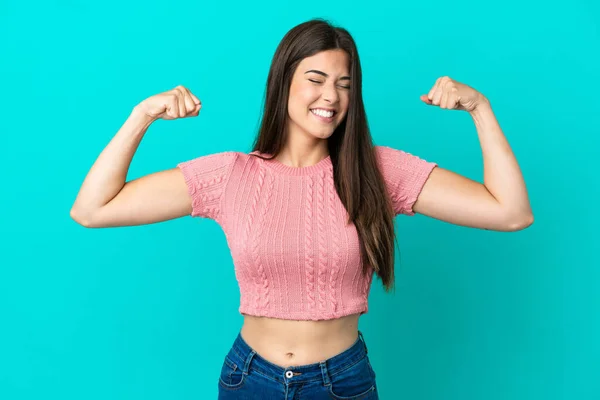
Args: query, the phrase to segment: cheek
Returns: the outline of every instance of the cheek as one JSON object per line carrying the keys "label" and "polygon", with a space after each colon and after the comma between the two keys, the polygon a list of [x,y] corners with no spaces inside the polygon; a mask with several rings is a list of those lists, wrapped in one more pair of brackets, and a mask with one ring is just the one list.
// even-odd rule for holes
{"label": "cheek", "polygon": [[318,99],[319,95],[314,88],[310,87],[300,87],[295,93],[294,97],[294,101],[296,106],[307,111],[310,106]]}
{"label": "cheek", "polygon": [[349,99],[347,96],[345,99],[341,101],[341,108],[343,111],[342,119],[346,114],[347,114],[349,106]]}

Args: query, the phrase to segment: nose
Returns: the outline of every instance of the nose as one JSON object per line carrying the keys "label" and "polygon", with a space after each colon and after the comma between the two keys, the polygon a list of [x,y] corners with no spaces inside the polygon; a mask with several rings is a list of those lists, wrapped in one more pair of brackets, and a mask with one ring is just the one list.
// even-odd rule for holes
{"label": "nose", "polygon": [[325,100],[331,103],[336,103],[339,99],[339,95],[337,90],[335,86],[335,84],[331,85],[324,85],[323,87],[323,91],[322,95]]}

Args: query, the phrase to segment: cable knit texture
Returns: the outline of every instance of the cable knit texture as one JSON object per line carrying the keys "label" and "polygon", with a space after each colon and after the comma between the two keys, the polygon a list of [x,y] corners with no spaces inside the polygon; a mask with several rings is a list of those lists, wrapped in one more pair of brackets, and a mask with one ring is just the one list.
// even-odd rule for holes
{"label": "cable knit texture", "polygon": [[[265,160],[246,153],[230,151],[202,156],[179,164],[192,199],[193,209],[191,215],[215,220],[223,229],[231,252],[240,292],[239,313],[295,320],[325,320],[368,311],[368,299],[374,270],[370,267],[366,275],[362,273],[359,239],[355,225],[346,223],[348,215],[336,192],[333,179],[333,166],[329,156],[309,167],[290,167],[276,160]],[[403,151],[384,146],[375,146],[376,159],[382,172],[395,214],[415,215],[412,207],[435,164]]]}

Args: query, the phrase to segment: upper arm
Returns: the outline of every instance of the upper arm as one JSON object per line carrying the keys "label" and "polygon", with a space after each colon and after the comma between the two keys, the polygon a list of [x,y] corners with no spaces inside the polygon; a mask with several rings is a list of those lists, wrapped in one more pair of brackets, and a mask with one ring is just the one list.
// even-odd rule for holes
{"label": "upper arm", "polygon": [[458,225],[490,230],[507,231],[519,229],[523,224],[520,220],[516,219],[507,212],[483,184],[438,166],[435,164],[403,151],[383,146],[376,146],[382,172],[392,203],[395,214],[413,215],[417,213],[453,224]]}
{"label": "upper arm", "polygon": [[94,212],[88,224],[91,227],[107,227],[140,225],[154,223],[181,217],[190,213],[192,209],[192,200],[189,194],[183,173],[178,167],[163,171],[157,172],[127,182],[116,196],[105,205]]}
{"label": "upper arm", "polygon": [[180,163],[174,168],[144,176],[126,183],[119,193],[108,203],[96,211],[90,216],[89,227],[101,227],[139,225],[159,222],[189,215],[202,217],[217,220],[221,213],[221,199],[237,156],[237,152],[223,152],[203,156]]}
{"label": "upper arm", "polygon": [[437,167],[430,175],[423,187],[413,208],[415,212],[453,224],[477,228],[502,231],[513,230],[507,214],[499,203],[483,184],[443,168]]}

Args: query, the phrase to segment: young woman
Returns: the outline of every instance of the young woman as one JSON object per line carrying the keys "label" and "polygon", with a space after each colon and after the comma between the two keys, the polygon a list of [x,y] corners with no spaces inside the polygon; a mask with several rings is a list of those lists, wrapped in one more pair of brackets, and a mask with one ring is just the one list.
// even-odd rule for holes
{"label": "young woman", "polygon": [[219,381],[219,398],[268,399],[377,399],[375,375],[368,358],[366,344],[358,326],[359,316],[368,311],[368,299],[373,273],[377,274],[387,291],[394,286],[394,215],[419,213],[455,224],[491,230],[514,231],[531,225],[533,217],[521,171],[487,100],[481,93],[448,77],[439,78],[422,101],[429,105],[469,112],[475,122],[484,158],[484,185],[398,149],[372,144],[362,99],[361,66],[355,42],[347,31],[317,18],[290,29],[277,48],[269,72],[262,124],[252,153],[231,151],[213,154],[180,163],[177,167],[126,182],[128,167],[141,140],[153,120],[198,116],[202,102],[182,85],[141,102],[97,159],[84,181],[70,213],[73,219],[87,228],[147,224],[189,215],[213,219],[224,229],[231,251],[241,295],[240,311],[245,321],[222,365]]}

